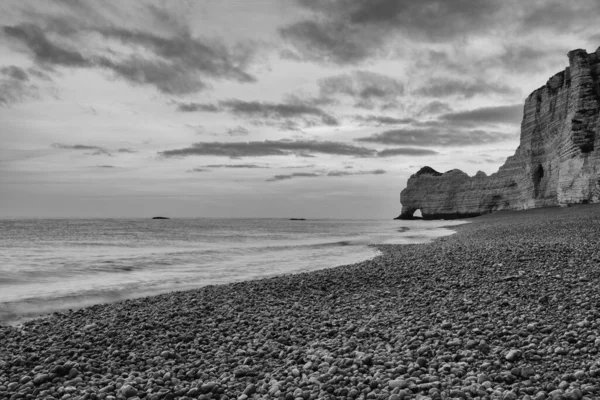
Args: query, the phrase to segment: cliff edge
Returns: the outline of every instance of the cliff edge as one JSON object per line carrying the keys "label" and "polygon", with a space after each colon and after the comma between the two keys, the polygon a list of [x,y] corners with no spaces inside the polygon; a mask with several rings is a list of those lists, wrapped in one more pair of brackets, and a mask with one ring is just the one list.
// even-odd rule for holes
{"label": "cliff edge", "polygon": [[517,210],[541,207],[600,202],[600,48],[590,55],[584,50],[574,50],[568,53],[569,67],[550,78],[546,84],[529,95],[525,101],[519,147],[497,172],[489,176],[480,171],[473,178],[458,169],[440,173],[429,167],[424,167],[408,179],[407,186],[401,193],[402,212],[399,218],[410,219],[419,208],[424,219],[446,219],[472,217],[499,210]]}

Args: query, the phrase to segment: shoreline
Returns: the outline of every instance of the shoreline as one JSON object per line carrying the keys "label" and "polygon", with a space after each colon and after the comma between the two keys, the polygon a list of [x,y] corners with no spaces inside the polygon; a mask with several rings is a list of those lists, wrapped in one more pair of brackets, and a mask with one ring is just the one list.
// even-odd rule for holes
{"label": "shoreline", "polygon": [[[197,289],[211,285],[224,285],[241,282],[315,271],[321,269],[328,269],[348,264],[341,260],[336,264],[324,264],[315,270],[307,266],[303,269],[292,270],[288,272],[275,271],[258,276],[250,277],[239,277],[231,276],[229,281],[214,283],[210,282],[202,284],[196,283],[191,283],[158,290],[146,290],[133,292],[128,294],[123,292],[113,291],[106,293],[95,291],[84,296],[80,294],[67,295],[48,299],[41,304],[38,298],[23,299],[16,301],[0,302],[0,326],[17,326],[27,321],[49,317],[55,312],[61,312],[76,311],[83,308],[101,304],[111,304],[126,300],[141,299],[163,294]],[[366,262],[380,255],[381,251],[377,249],[377,244],[363,244],[365,251],[370,253],[368,257],[354,263]],[[322,246],[339,245],[346,246],[355,244],[356,240],[349,239],[338,242],[324,242]],[[437,227],[446,231],[447,236],[456,232],[451,228],[457,225]],[[411,231],[411,227],[401,226],[397,231],[402,234]],[[417,241],[422,237],[416,236]],[[436,238],[429,238],[430,242]]]}
{"label": "shoreline", "polygon": [[424,244],[378,245],[381,255],[360,263],[301,273],[171,293],[91,307],[26,322],[20,327],[0,327],[0,379],[0,396],[28,395],[44,398],[103,399],[139,397],[156,400],[174,398],[231,399],[264,398],[290,399],[345,398],[391,399],[486,398],[523,399],[562,398],[593,399],[600,395],[600,311],[600,295],[596,292],[600,282],[600,206],[590,205],[557,210],[530,211],[473,218],[469,223],[451,227],[457,232]]}

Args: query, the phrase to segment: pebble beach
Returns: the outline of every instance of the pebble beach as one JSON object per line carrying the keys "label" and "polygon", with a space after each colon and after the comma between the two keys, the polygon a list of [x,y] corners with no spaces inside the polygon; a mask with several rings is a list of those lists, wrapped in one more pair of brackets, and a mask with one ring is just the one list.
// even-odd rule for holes
{"label": "pebble beach", "polygon": [[18,326],[0,326],[0,399],[153,399],[276,399],[295,400],[338,399],[600,399],[600,206],[584,206],[498,213],[472,219],[471,223],[451,228],[458,233],[424,244],[377,246],[383,254],[366,262],[305,273],[203,288],[85,308],[25,322]]}

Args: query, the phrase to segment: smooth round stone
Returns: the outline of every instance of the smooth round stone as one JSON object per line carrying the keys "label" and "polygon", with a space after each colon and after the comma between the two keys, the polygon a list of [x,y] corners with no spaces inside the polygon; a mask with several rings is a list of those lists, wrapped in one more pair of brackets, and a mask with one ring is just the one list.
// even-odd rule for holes
{"label": "smooth round stone", "polygon": [[535,371],[533,367],[529,366],[526,366],[528,367],[521,368],[521,376],[526,379],[530,377],[535,375]]}
{"label": "smooth round stone", "polygon": [[424,357],[419,357],[416,361],[416,362],[419,366],[419,367],[423,368],[427,366],[428,362]]}
{"label": "smooth round stone", "polygon": [[119,389],[119,391],[120,393],[127,398],[137,396],[137,390],[130,385],[126,384]]}
{"label": "smooth round stone", "polygon": [[388,382],[389,387],[393,389],[396,388],[402,389],[407,388],[408,388],[409,385],[407,381],[403,380],[393,380]]}
{"label": "smooth round stone", "polygon": [[482,384],[486,382],[490,382],[491,381],[490,377],[485,374],[479,374],[477,378],[477,382],[478,384]]}
{"label": "smooth round stone", "polygon": [[521,353],[519,350],[513,349],[506,354],[505,359],[510,362],[514,362],[515,361],[520,357]]}

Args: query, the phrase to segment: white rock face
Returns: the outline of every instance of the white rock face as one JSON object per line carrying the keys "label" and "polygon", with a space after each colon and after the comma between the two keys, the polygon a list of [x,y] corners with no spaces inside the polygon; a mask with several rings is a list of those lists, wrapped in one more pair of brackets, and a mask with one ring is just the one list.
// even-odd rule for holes
{"label": "white rock face", "polygon": [[482,171],[471,177],[459,170],[452,170],[442,174],[428,167],[423,168],[409,179],[406,187],[401,194],[402,212],[400,218],[411,218],[414,212],[420,208],[424,219],[445,219],[471,217],[499,210],[513,210],[552,206],[600,202],[600,47],[596,52],[589,54],[584,50],[569,51],[569,67],[549,79],[546,84],[529,95],[525,102],[519,147],[497,172],[487,177]]}

